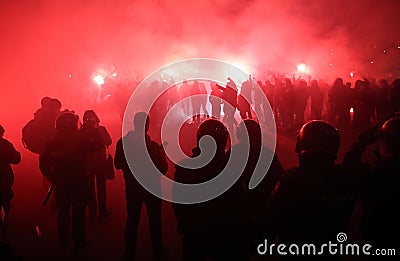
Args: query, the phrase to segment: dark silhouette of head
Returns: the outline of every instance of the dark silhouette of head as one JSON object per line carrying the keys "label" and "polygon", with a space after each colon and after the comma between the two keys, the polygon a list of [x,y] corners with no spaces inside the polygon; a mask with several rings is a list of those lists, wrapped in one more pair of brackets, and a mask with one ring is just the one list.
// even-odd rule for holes
{"label": "dark silhouette of head", "polygon": [[386,156],[391,156],[396,158],[400,157],[400,117],[397,117],[390,119],[384,123],[379,132],[381,153]]}
{"label": "dark silhouette of head", "polygon": [[135,131],[145,133],[147,133],[149,129],[149,117],[147,113],[145,112],[139,112],[135,114],[133,124],[134,122],[134,125]]}
{"label": "dark silhouette of head", "polygon": [[213,138],[217,145],[217,150],[221,150],[219,151],[225,150],[226,145],[228,140],[229,134],[227,129],[223,123],[215,119],[208,119],[200,124],[200,125],[197,132],[197,143],[199,146],[199,142],[201,138],[207,135],[211,136]]}
{"label": "dark silhouette of head", "polygon": [[340,136],[338,130],[327,122],[319,120],[315,120],[307,122],[303,125],[298,134],[297,139],[296,147],[295,151],[299,156],[300,161],[305,158],[314,158],[332,160],[332,163],[336,159],[340,144]]}
{"label": "dark silhouette of head", "polygon": [[94,111],[95,110],[86,110],[84,113],[83,118],[83,122],[86,123],[89,121],[95,121],[96,123],[100,123],[100,120],[97,115]]}
{"label": "dark silhouette of head", "polygon": [[47,97],[43,97],[41,100],[41,106],[44,108],[48,108],[50,104],[52,99],[51,98],[46,96]]}
{"label": "dark silhouette of head", "polygon": [[398,78],[396,79],[392,82],[392,88],[400,88],[400,78]]}
{"label": "dark silhouette of head", "polygon": [[67,134],[67,133],[71,134],[77,132],[78,128],[79,116],[72,111],[67,110],[60,113],[56,120],[56,128],[58,132]]}
{"label": "dark silhouette of head", "polygon": [[337,78],[334,83],[333,85],[336,86],[342,86],[343,84],[343,79],[341,78]]}

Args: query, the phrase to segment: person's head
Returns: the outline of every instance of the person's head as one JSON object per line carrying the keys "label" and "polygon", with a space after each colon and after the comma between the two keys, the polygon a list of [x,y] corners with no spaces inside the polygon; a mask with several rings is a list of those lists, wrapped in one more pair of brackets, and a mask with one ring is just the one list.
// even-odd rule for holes
{"label": "person's head", "polygon": [[5,130],[1,124],[0,127],[0,137],[4,137],[3,136],[5,132]]}
{"label": "person's head", "polygon": [[307,88],[307,82],[304,80],[302,79],[298,81],[298,86],[297,84],[298,88]]}
{"label": "person's head", "polygon": [[313,80],[310,82],[310,86],[314,87],[318,87],[318,83],[317,80]]}
{"label": "person's head", "polygon": [[340,144],[340,136],[338,130],[327,122],[319,120],[314,120],[308,122],[303,125],[298,134],[295,152],[299,155],[300,162],[306,158],[310,159],[314,158],[321,159],[325,159],[333,163],[337,157],[338,152]]}
{"label": "person's head", "polygon": [[379,82],[381,88],[385,88],[389,86],[389,84],[387,80],[385,79],[381,79]]}
{"label": "person's head", "polygon": [[197,145],[199,145],[200,139],[205,136],[210,136],[213,138],[217,145],[217,151],[221,151],[225,150],[228,140],[229,134],[227,129],[224,124],[220,121],[215,119],[208,119],[200,124],[200,125],[197,132]]}
{"label": "person's head", "polygon": [[144,133],[147,133],[149,129],[149,117],[147,113],[145,112],[137,112],[134,117],[134,122],[133,120],[135,131],[136,131]]}
{"label": "person's head", "polygon": [[59,133],[71,134],[76,132],[78,131],[78,127],[79,117],[75,112],[66,110],[60,113],[56,120],[56,128]]}
{"label": "person's head", "polygon": [[49,105],[49,109],[54,111],[59,112],[62,106],[61,102],[59,102],[61,101],[55,98],[54,98],[50,100]]}
{"label": "person's head", "polygon": [[41,100],[41,106],[44,108],[48,108],[50,104],[52,99],[51,98],[46,96],[47,97],[43,97]]}
{"label": "person's head", "polygon": [[398,79],[393,80],[392,84],[392,88],[400,88],[400,78],[396,78]]}
{"label": "person's head", "polygon": [[262,136],[260,124],[255,121],[250,119],[245,119],[247,120],[242,121],[237,128],[237,132],[236,133],[239,143],[246,142],[250,142],[250,144],[260,145],[261,143],[261,134]]}
{"label": "person's head", "polygon": [[84,125],[97,126],[100,122],[100,120],[97,115],[94,111],[95,110],[87,110],[84,112],[83,119],[83,123]]}
{"label": "person's head", "polygon": [[387,156],[398,158],[400,157],[400,117],[396,117],[391,119],[390,119],[383,124],[379,131],[379,139],[380,151],[382,155]]}
{"label": "person's head", "polygon": [[341,78],[337,78],[334,83],[334,86],[339,86],[343,85],[343,79]]}

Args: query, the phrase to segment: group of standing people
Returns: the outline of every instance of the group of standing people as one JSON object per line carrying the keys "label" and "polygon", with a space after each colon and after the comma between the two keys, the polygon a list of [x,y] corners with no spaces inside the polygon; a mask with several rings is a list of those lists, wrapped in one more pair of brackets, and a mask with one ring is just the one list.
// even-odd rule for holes
{"label": "group of standing people", "polygon": [[[231,159],[249,145],[247,162],[237,181],[223,194],[206,202],[191,204],[172,203],[177,223],[177,230],[182,239],[182,260],[204,260],[208,257],[217,260],[248,260],[254,253],[262,254],[262,245],[256,245],[268,239],[273,242],[294,243],[325,243],[335,237],[338,232],[348,231],[349,223],[360,227],[360,237],[380,247],[395,247],[398,215],[392,209],[396,206],[400,149],[400,118],[392,118],[379,125],[362,133],[346,155],[343,164],[335,164],[340,144],[340,132],[331,124],[320,119],[305,123],[299,130],[295,151],[299,158],[299,166],[285,171],[276,154],[267,148],[263,148],[260,124],[252,119],[246,111],[247,105],[240,107],[235,83],[230,79],[222,93],[235,114],[236,106],[243,108],[243,121],[238,126],[225,124],[219,119],[208,119],[200,123],[197,133],[197,144],[191,157],[198,157],[201,153],[200,140],[205,136],[211,136],[216,144],[216,151],[209,163],[198,169],[184,168],[186,159],[175,165],[174,180],[185,184],[196,184],[208,181],[218,176]],[[40,171],[54,185],[57,210],[57,225],[60,244],[65,249],[69,244],[70,214],[72,210],[72,234],[77,252],[81,250],[88,244],[85,232],[85,213],[88,206],[91,217],[105,217],[110,214],[106,204],[106,177],[102,175],[97,163],[106,158],[108,146],[112,143],[109,133],[93,110],[84,112],[82,126],[77,113],[68,110],[60,111],[61,104],[53,100],[57,113],[48,110],[48,101],[34,116],[50,114],[54,121],[54,135],[50,136],[39,154]],[[127,257],[135,259],[141,207],[145,203],[148,214],[153,253],[157,256],[165,254],[162,230],[162,200],[146,190],[138,180],[138,175],[161,191],[160,177],[151,173],[155,171],[154,166],[163,176],[168,170],[168,162],[163,147],[149,136],[150,116],[146,113],[140,112],[134,115],[134,129],[117,141],[114,162],[115,168],[122,170],[124,175],[127,216],[124,239]],[[1,183],[0,192],[1,207],[8,213],[12,194],[11,188],[13,179],[11,164],[19,164],[21,156],[9,142],[1,137],[0,150]],[[255,189],[249,189],[249,182],[257,170],[258,162],[264,162],[267,157],[273,159],[264,178]],[[362,164],[361,158],[368,145],[379,143],[381,156],[373,165]],[[228,129],[235,127],[238,144],[231,146]],[[299,80],[297,87],[305,92],[308,87],[305,81]],[[299,115],[305,108],[304,103],[294,110]],[[248,95],[246,87],[242,88],[241,95]],[[354,221],[354,211],[359,211],[358,219]],[[219,91],[220,87],[214,84],[213,91]],[[232,171],[239,171],[234,162]],[[390,218],[384,218],[381,213],[387,213]],[[4,135],[4,130],[0,125],[0,134]],[[97,201],[95,196],[95,183],[97,187]],[[335,86],[342,85],[339,79]],[[390,91],[391,98],[396,92]],[[176,190],[172,187],[173,198]],[[299,125],[303,119],[299,116]]]}

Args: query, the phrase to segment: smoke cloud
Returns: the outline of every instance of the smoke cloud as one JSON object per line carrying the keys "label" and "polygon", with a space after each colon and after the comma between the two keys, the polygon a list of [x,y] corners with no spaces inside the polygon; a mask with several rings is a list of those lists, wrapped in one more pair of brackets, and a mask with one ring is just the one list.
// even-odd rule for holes
{"label": "smoke cloud", "polygon": [[58,97],[65,104],[72,106],[84,103],[93,88],[92,76],[99,69],[117,73],[116,80],[128,80],[137,77],[143,77],[162,66],[184,58],[205,57],[220,59],[235,64],[256,75],[268,70],[286,73],[291,76],[296,70],[296,64],[303,63],[308,66],[313,77],[324,78],[329,82],[338,76],[346,78],[352,70],[357,76],[390,77],[398,76],[400,69],[400,36],[398,26],[399,3],[395,0],[376,1],[372,0],[346,0],[324,1],[290,0],[283,1],[251,0],[197,0],[191,1],[169,0],[85,0],[57,1],[47,0],[29,1],[0,1],[0,31],[2,35],[0,47],[2,79],[0,100],[3,111],[23,105],[29,116],[39,106],[40,99],[44,96]]}

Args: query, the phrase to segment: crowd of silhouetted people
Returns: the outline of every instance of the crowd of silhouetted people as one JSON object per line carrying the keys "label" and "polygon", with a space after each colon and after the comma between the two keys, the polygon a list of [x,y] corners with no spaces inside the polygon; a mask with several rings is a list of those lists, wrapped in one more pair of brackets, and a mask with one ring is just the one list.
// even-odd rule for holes
{"label": "crowd of silhouetted people", "polygon": [[[146,205],[150,227],[150,233],[154,257],[168,259],[168,250],[163,242],[169,240],[162,233],[162,200],[145,189],[138,179],[138,175],[161,191],[161,176],[153,175],[156,170],[165,176],[170,166],[163,145],[158,143],[149,133],[150,126],[157,125],[171,106],[182,99],[181,111],[193,115],[192,120],[198,127],[195,134],[197,143],[189,157],[176,164],[173,170],[175,182],[197,184],[212,180],[227,168],[230,157],[235,158],[227,170],[238,175],[238,180],[222,195],[204,202],[192,204],[172,203],[177,223],[177,231],[182,238],[182,260],[248,260],[257,254],[257,246],[267,240],[272,243],[296,244],[305,243],[323,244],[336,239],[337,233],[346,232],[353,243],[369,242],[375,248],[398,248],[398,195],[400,164],[400,118],[395,116],[400,110],[400,78],[390,82],[381,79],[378,85],[366,79],[356,81],[354,88],[339,77],[330,87],[321,81],[285,78],[280,76],[257,82],[251,75],[239,89],[230,77],[225,87],[212,81],[209,94],[203,81],[184,82],[158,101],[157,108],[149,113],[137,112],[133,117],[133,129],[117,141],[115,155],[109,155],[108,148],[113,142],[105,126],[100,125],[100,117],[92,110],[85,111],[82,119],[73,111],[61,109],[61,101],[47,97],[42,100],[42,106],[34,115],[34,119],[23,128],[23,138],[25,147],[39,156],[40,171],[54,191],[59,241],[62,251],[69,248],[70,226],[76,252],[84,251],[89,243],[86,233],[86,209],[91,219],[106,218],[112,214],[106,203],[106,182],[114,178],[113,169],[108,174],[110,161],[124,176],[127,215],[124,241],[127,258],[144,260],[152,257],[138,257],[136,251],[138,230],[142,205]],[[298,130],[295,152],[298,156],[298,166],[285,171],[276,153],[264,147],[261,136],[262,125],[274,119],[279,127]],[[4,128],[0,126],[0,206],[6,214],[0,220],[2,226],[6,225],[11,203],[14,176],[11,165],[20,163],[21,155],[10,142],[3,138]],[[194,169],[184,162],[203,154],[200,140],[205,136],[212,136],[217,150],[207,165]],[[338,129],[348,127],[359,130],[360,135],[346,154],[342,164],[335,163],[341,141]],[[379,156],[374,163],[363,163],[362,157],[366,149],[373,143],[379,144]],[[235,165],[247,145],[249,149],[246,166],[242,170]],[[261,171],[266,175],[254,189],[248,187],[252,177]],[[6,247],[1,247],[0,256],[12,258]],[[207,98],[213,108],[210,112],[206,110]],[[237,109],[243,121],[237,122],[235,115]],[[237,143],[233,142],[229,134],[233,129]],[[308,102],[311,115],[304,119]],[[173,186],[172,199],[177,191]],[[272,108],[272,115],[266,112]],[[272,162],[264,163],[269,158]]]}

